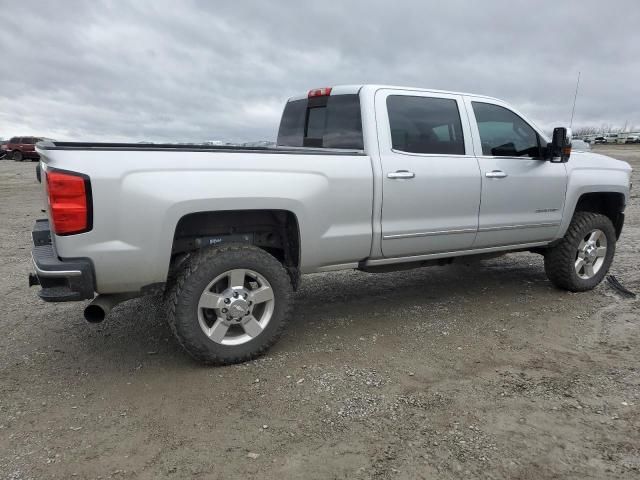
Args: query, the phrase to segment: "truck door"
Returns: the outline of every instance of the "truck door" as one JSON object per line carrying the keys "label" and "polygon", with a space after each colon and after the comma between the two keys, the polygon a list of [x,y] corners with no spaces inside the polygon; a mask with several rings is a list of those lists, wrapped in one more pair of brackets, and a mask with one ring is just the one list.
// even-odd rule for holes
{"label": "truck door", "polygon": [[382,172],[382,210],[381,214],[382,252],[385,257],[396,257],[464,250],[471,247],[477,232],[481,182],[478,163],[473,153],[470,129],[462,97],[457,95],[388,89],[376,92],[375,105]]}
{"label": "truck door", "polygon": [[539,133],[519,115],[506,106],[494,101],[466,96],[466,103],[474,133],[475,147],[481,171],[482,191],[478,234],[473,246],[479,248],[540,242],[553,239],[558,231],[562,217],[566,191],[567,177],[565,163],[554,163],[544,160],[543,149],[545,142]]}

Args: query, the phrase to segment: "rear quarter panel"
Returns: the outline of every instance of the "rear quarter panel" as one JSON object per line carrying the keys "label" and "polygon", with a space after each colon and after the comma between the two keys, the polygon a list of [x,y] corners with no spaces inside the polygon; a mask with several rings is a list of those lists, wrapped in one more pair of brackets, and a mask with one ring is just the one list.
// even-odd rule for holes
{"label": "rear quarter panel", "polygon": [[167,151],[99,151],[45,150],[44,166],[85,173],[90,177],[93,196],[93,230],[83,234],[53,238],[59,257],[88,257],[94,262],[98,293],[109,293],[138,290],[142,286],[166,281],[175,227],[182,216],[193,212],[256,209],[277,209],[291,211],[298,220],[301,242],[301,268],[304,274],[328,268],[332,266],[356,261],[369,255],[371,249],[372,175],[370,158],[363,155],[316,155]]}

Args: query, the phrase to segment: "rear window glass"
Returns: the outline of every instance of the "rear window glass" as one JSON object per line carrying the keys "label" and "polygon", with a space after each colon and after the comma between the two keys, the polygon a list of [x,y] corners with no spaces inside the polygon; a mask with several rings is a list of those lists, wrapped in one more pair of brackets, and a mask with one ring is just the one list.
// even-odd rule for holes
{"label": "rear window glass", "polygon": [[297,100],[288,102],[284,110],[279,130],[277,144],[282,146],[355,149],[363,150],[363,139],[359,95],[351,94]]}
{"label": "rear window glass", "polygon": [[465,151],[461,120],[456,101],[452,99],[412,96],[391,95],[387,99],[387,106],[391,131],[392,143],[392,148],[405,152],[427,154],[464,155]]}

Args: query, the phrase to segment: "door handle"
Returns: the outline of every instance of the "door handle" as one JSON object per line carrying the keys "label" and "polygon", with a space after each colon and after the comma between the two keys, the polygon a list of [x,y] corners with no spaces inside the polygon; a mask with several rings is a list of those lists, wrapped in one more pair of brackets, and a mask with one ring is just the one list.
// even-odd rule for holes
{"label": "door handle", "polygon": [[415,177],[415,173],[405,170],[400,170],[393,172],[389,172],[387,175],[388,178],[393,179],[410,179]]}
{"label": "door handle", "polygon": [[486,177],[491,178],[504,178],[508,176],[504,171],[498,170],[494,170],[492,171],[484,173]]}

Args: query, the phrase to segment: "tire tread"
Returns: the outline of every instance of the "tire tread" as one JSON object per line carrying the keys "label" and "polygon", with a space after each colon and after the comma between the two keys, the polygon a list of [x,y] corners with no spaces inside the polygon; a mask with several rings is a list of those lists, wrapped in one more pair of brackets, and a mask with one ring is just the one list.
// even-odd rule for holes
{"label": "tire tread", "polygon": [[[200,249],[190,256],[175,277],[166,297],[169,326],[180,344],[191,356],[200,362],[211,365],[221,365],[245,362],[262,355],[279,339],[287,325],[293,308],[293,295],[289,275],[281,263],[267,252],[251,245],[235,244]],[[277,299],[284,307],[277,331],[257,348],[249,352],[234,354],[220,354],[211,349],[205,348],[197,339],[199,325],[193,325],[193,319],[179,313],[178,309],[181,298],[198,295],[202,292],[194,292],[192,286],[188,285],[188,280],[204,263],[215,262],[230,254],[241,254],[243,258],[270,264],[267,268],[278,269],[277,275],[286,281],[288,288],[284,288],[284,298]]]}
{"label": "tire tread", "polygon": [[[550,281],[559,288],[575,292],[585,291],[594,288],[603,278],[610,266],[615,250],[615,231],[609,218],[601,214],[587,211],[576,211],[565,235],[558,244],[548,249],[544,259],[545,271]],[[607,236],[609,250],[602,269],[594,278],[587,281],[580,279],[575,273],[574,266],[576,251],[576,246],[582,239],[582,235],[591,228],[597,228],[611,234]]]}

